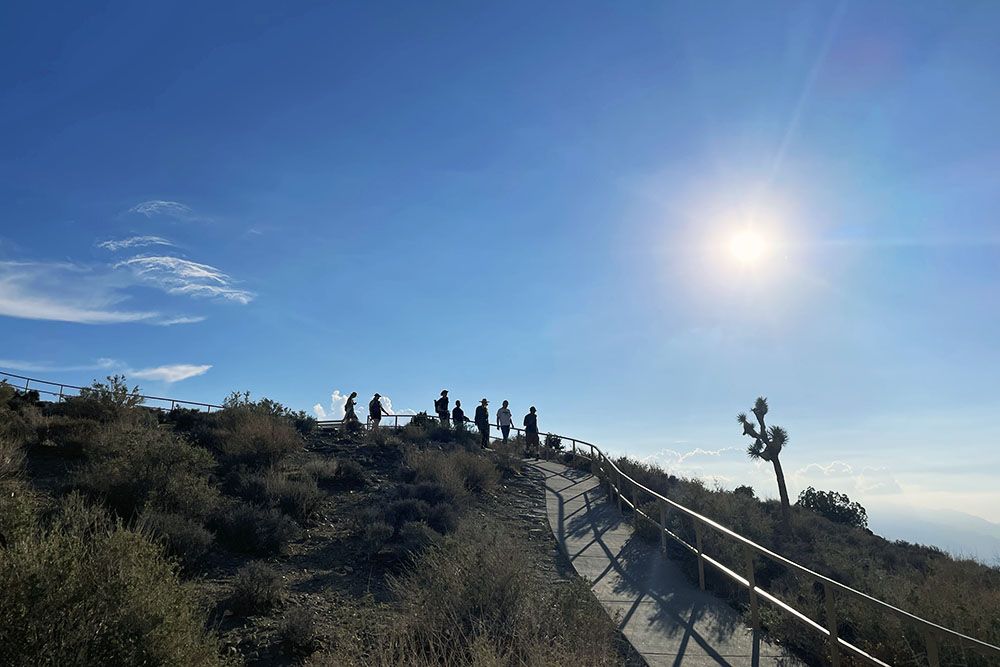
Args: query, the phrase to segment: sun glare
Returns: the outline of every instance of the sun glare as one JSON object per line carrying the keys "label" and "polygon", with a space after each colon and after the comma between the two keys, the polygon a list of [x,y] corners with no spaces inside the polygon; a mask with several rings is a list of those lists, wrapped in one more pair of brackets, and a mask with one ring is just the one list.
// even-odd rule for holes
{"label": "sun glare", "polygon": [[770,246],[768,239],[758,231],[751,229],[746,229],[738,232],[731,237],[729,247],[731,255],[740,262],[746,265],[758,264],[768,253]]}

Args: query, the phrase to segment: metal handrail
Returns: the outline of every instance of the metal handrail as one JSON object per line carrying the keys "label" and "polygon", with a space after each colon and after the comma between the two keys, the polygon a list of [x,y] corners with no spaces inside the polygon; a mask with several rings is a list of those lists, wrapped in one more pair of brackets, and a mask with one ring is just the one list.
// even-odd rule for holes
{"label": "metal handrail", "polygon": [[[53,382],[0,371],[0,379],[11,378],[24,381],[24,387],[9,385],[14,389],[21,392],[34,391],[46,395],[56,397],[58,402],[70,398],[77,397],[72,394],[67,395],[65,389],[74,390],[80,392],[90,388]],[[145,401],[157,401],[170,404],[171,411],[178,406],[196,406],[200,408],[205,408],[208,413],[213,409],[221,410],[224,406],[199,402],[171,398],[142,395],[137,396]],[[31,387],[31,383],[59,388],[58,392]],[[155,406],[147,406],[156,409],[166,409]]]}
{"label": "metal handrail", "polygon": [[[765,600],[802,623],[811,630],[828,638],[832,665],[839,666],[842,651],[848,653],[870,664],[889,667],[886,663],[870,655],[860,648],[838,636],[835,602],[837,594],[842,594],[889,613],[920,628],[925,638],[929,667],[940,667],[939,644],[941,640],[950,640],[989,657],[1000,658],[1000,647],[982,641],[929,621],[805,567],[666,497],[639,483],[624,472],[598,446],[580,439],[549,433],[539,433],[539,437],[553,435],[571,444],[573,454],[596,463],[609,488],[609,497],[616,498],[619,509],[625,504],[633,510],[633,518],[640,516],[657,526],[661,535],[661,548],[665,550],[667,536],[698,556],[699,588],[705,589],[704,565],[708,564],[734,582],[747,589],[750,596],[751,616],[754,629],[759,627],[758,598]],[[789,568],[822,584],[824,588],[826,627],[817,622],[756,584],[754,554]],[[742,545],[746,553],[743,576],[705,553],[702,544],[702,527],[706,527]],[[666,511],[668,507],[678,511],[694,521],[696,544],[692,545],[666,527]],[[640,510],[638,500],[631,501],[621,493],[627,483],[635,490],[650,495],[660,506],[659,520]],[[394,419],[394,428],[399,428],[399,418],[411,419],[417,415],[383,414]],[[336,426],[344,420],[327,420],[318,423],[322,426]],[[511,426],[511,432],[526,433],[525,429]],[[582,453],[580,448],[589,448],[589,456]],[[426,415],[433,420],[438,418],[433,415]],[[489,426],[500,428],[496,423]]]}

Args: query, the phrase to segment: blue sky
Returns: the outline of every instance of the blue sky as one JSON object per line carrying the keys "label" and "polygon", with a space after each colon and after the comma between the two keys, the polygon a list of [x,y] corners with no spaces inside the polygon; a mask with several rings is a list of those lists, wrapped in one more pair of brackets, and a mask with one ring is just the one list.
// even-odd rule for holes
{"label": "blue sky", "polygon": [[[5,5],[0,22],[0,368],[70,383],[125,370],[149,392],[216,402],[235,388],[273,397],[297,408],[336,413],[333,392],[389,395],[396,410],[426,410],[442,387],[467,403],[508,398],[518,416],[536,404],[543,428],[577,435],[685,472],[774,494],[772,474],[746,461],[734,416],[763,393],[792,438],[784,457],[793,493],[808,484],[845,491],[869,504],[958,510],[1000,522],[998,346],[1000,275],[1000,88],[1000,6],[990,2],[890,3],[494,3],[121,3]],[[730,247],[749,229],[763,248],[755,262]]]}

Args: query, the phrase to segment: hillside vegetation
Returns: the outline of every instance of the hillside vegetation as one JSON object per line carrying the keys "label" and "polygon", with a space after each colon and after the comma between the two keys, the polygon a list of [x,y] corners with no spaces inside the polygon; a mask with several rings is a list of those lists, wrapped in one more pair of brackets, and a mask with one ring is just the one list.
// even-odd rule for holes
{"label": "hillside vegetation", "polygon": [[[748,486],[731,491],[707,488],[700,480],[680,479],[655,466],[622,457],[615,461],[619,468],[642,485],[724,525],[759,544],[817,572],[930,621],[993,644],[1000,644],[1000,569],[952,557],[937,548],[884,539],[863,528],[865,520],[863,507],[848,504],[846,497],[828,493],[820,502],[815,491],[803,495],[802,503],[790,507],[789,528],[783,528],[779,502],[758,500]],[[840,596],[836,600],[839,636],[892,665],[926,665],[925,640],[919,629],[875,608]],[[764,558],[756,558],[756,584],[825,625],[824,587]],[[763,629],[814,665],[828,664],[826,640],[763,600],[760,606]],[[711,530],[703,530],[704,552],[738,572],[744,572],[746,560],[741,547]],[[706,588],[727,598],[749,618],[747,592],[706,565]],[[988,665],[996,662],[947,642],[941,646],[941,662],[946,665]],[[697,581],[697,558],[676,542],[668,539],[668,555],[680,561],[693,581]],[[696,543],[691,519],[676,512],[668,512],[668,528],[691,544]],[[640,522],[639,535],[652,543],[659,543],[658,528],[647,522]],[[660,516],[652,497],[631,498],[650,515]],[[819,515],[820,510],[838,521]],[[842,501],[831,508],[831,501]]]}
{"label": "hillside vegetation", "polygon": [[443,429],[423,418],[396,432],[316,434],[313,421],[274,402],[233,394],[220,412],[209,414],[180,410],[164,413],[146,409],[122,378],[111,378],[62,403],[45,403],[0,384],[0,590],[0,665],[144,664],[149,665],[284,664],[343,665],[611,665],[630,661],[627,647],[589,591],[555,555],[551,535],[531,523],[539,498],[537,484],[524,479],[518,458],[507,452],[481,453],[471,435]]}

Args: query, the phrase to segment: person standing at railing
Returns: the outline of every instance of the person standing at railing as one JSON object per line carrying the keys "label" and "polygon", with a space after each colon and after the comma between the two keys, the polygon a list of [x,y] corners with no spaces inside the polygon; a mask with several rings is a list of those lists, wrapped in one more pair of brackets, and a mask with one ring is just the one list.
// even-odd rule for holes
{"label": "person standing at railing", "polygon": [[448,390],[442,390],[439,398],[434,401],[435,410],[442,425],[447,427],[449,423],[449,407]]}
{"label": "person standing at railing", "polygon": [[356,414],[356,405],[357,391],[351,393],[346,402],[345,407],[344,421],[347,423],[359,422],[358,418]]}
{"label": "person standing at railing", "polygon": [[534,458],[538,458],[540,447],[536,408],[532,406],[528,414],[524,417],[523,424],[525,429],[526,449],[525,455],[528,456],[534,454]]}
{"label": "person standing at railing", "polygon": [[481,448],[488,448],[489,441],[490,427],[488,407],[488,400],[483,398],[480,405],[476,407],[475,418],[475,423],[480,433],[481,439]]}
{"label": "person standing at railing", "polygon": [[504,443],[508,442],[509,433],[513,422],[511,410],[509,408],[509,402],[504,400],[501,407],[497,412],[497,423],[499,426],[502,434],[502,438]]}
{"label": "person standing at railing", "polygon": [[380,422],[383,415],[384,409],[380,401],[381,397],[379,393],[375,393],[369,404],[369,418],[372,424],[373,430],[378,430]]}
{"label": "person standing at railing", "polygon": [[455,406],[451,413],[451,417],[456,429],[465,431],[465,422],[468,421],[465,415],[464,411],[461,407],[461,401],[456,399]]}

